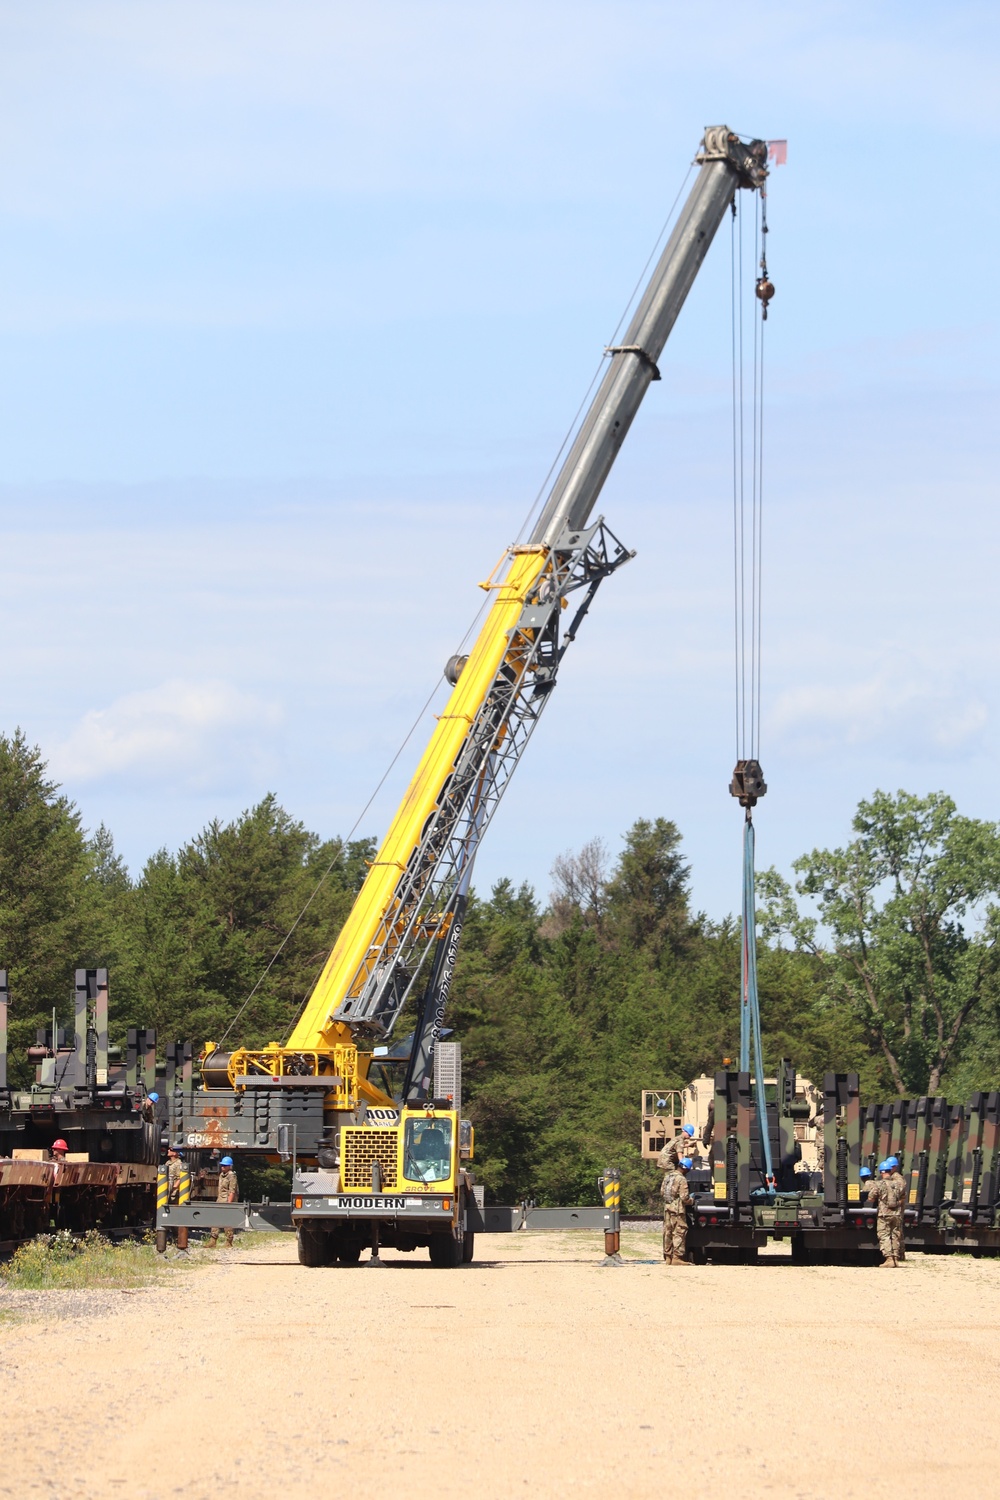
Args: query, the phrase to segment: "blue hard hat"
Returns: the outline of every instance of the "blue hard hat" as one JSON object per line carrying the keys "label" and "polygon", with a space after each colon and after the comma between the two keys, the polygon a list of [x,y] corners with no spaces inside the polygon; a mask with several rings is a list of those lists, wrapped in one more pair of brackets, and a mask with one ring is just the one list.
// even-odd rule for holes
{"label": "blue hard hat", "polygon": [[887,1158],[885,1164],[887,1169],[892,1170],[899,1167],[899,1159],[894,1155]]}
{"label": "blue hard hat", "polygon": [[689,1123],[682,1126],[683,1132],[693,1139],[695,1132],[695,1127]]}
{"label": "blue hard hat", "polygon": [[155,1103],[159,1101],[159,1096],[157,1092],[153,1091],[148,1094],[149,1101]]}
{"label": "blue hard hat", "polygon": [[686,1170],[690,1169],[692,1165],[692,1159],[689,1157],[680,1158],[680,1166]]}
{"label": "blue hard hat", "polygon": [[227,1155],[221,1159],[220,1165],[224,1167],[233,1167],[233,1158]]}
{"label": "blue hard hat", "polygon": [[860,1169],[860,1177],[864,1179],[872,1177],[871,1169],[865,1166]]}
{"label": "blue hard hat", "polygon": [[882,1160],[878,1165],[877,1169],[880,1173],[888,1170],[888,1164],[887,1160]]}

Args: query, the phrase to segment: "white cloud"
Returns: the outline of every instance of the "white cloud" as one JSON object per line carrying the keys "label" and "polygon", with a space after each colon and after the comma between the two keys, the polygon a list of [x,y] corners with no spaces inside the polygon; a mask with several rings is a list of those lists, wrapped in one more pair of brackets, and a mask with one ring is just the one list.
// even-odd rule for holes
{"label": "white cloud", "polygon": [[259,760],[262,752],[258,736],[261,727],[271,728],[280,717],[276,708],[219,680],[193,681],[176,678],[152,688],[123,695],[106,708],[89,710],[51,755],[51,769],[62,781],[89,782],[111,777],[169,779],[196,786],[217,780],[221,771],[231,776],[234,761]]}
{"label": "white cloud", "polygon": [[903,751],[912,756],[949,756],[972,749],[990,720],[988,707],[975,692],[932,677],[902,677],[889,670],[847,684],[828,682],[803,684],[780,693],[770,721],[777,734],[800,749],[876,745]]}

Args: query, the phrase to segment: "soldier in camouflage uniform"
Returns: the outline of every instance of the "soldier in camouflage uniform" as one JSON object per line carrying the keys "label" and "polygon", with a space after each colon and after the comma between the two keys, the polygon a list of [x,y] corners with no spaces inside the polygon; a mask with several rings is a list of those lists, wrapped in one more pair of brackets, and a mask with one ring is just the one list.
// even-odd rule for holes
{"label": "soldier in camouflage uniform", "polygon": [[663,1252],[664,1262],[669,1265],[690,1265],[686,1258],[687,1210],[691,1198],[686,1175],[691,1166],[691,1157],[685,1156],[680,1161],[673,1175],[665,1178],[662,1191],[665,1200],[663,1228]]}
{"label": "soldier in camouflage uniform", "polygon": [[180,1152],[174,1148],[168,1148],[166,1165],[168,1185],[168,1204],[179,1204],[180,1179],[183,1165],[183,1161]]}
{"label": "soldier in camouflage uniform", "polygon": [[657,1160],[658,1168],[666,1172],[676,1172],[683,1157],[692,1157],[694,1145],[695,1127],[690,1124],[685,1124],[680,1133],[659,1152]]}
{"label": "soldier in camouflage uniform", "polygon": [[879,1180],[873,1184],[868,1195],[868,1202],[877,1204],[877,1215],[876,1226],[879,1246],[883,1256],[882,1267],[896,1267],[904,1257],[903,1242],[904,1213],[907,1191],[905,1180],[899,1170],[898,1159],[893,1155],[879,1165]]}
{"label": "soldier in camouflage uniform", "polygon": [[890,1181],[894,1184],[900,1203],[898,1235],[896,1241],[896,1257],[897,1265],[905,1262],[905,1211],[909,1193],[909,1188],[901,1169],[901,1165],[897,1158],[893,1157],[890,1177]]}
{"label": "soldier in camouflage uniform", "polygon": [[[216,1202],[230,1204],[238,1202],[238,1183],[237,1176],[233,1168],[233,1160],[229,1155],[221,1159]],[[219,1231],[218,1227],[213,1227],[207,1243],[210,1248],[217,1248]],[[232,1248],[234,1239],[234,1229],[230,1226],[224,1229],[227,1248]]]}

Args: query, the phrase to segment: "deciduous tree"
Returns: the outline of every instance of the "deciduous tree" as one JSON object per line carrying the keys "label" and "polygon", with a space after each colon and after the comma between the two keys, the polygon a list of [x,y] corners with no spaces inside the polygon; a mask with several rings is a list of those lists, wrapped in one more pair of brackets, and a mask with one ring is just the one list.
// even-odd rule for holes
{"label": "deciduous tree", "polygon": [[852,1009],[883,1060],[898,1093],[934,1093],[995,972],[1000,914],[994,900],[1000,892],[1000,829],[996,824],[959,815],[952,799],[939,792],[921,798],[901,791],[894,797],[881,791],[860,804],[852,824],[857,837],[843,848],[815,851],[796,860],[795,892],[816,902],[817,917],[801,910],[789,884],[772,869],[759,876],[763,935],[790,937],[797,948],[817,956],[824,966],[830,998]]}

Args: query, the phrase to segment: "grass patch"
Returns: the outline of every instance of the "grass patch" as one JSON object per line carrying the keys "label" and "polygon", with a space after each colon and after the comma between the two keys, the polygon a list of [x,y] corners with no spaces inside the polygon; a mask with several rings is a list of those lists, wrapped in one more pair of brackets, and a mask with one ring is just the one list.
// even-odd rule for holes
{"label": "grass patch", "polygon": [[95,1230],[77,1238],[65,1232],[39,1236],[18,1248],[10,1260],[0,1267],[0,1287],[19,1290],[119,1288],[144,1285],[156,1275],[158,1267],[151,1237],[144,1242],[129,1239],[114,1244]]}
{"label": "grass patch", "polygon": [[624,1224],[621,1231],[622,1254],[631,1254],[647,1256],[651,1254],[662,1256],[662,1232],[661,1228],[636,1229]]}

